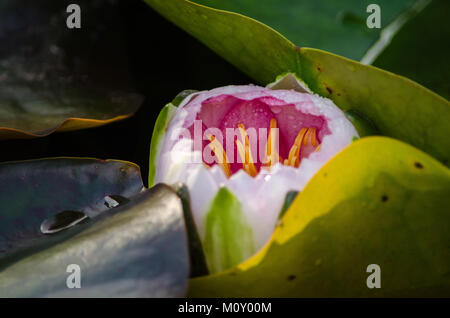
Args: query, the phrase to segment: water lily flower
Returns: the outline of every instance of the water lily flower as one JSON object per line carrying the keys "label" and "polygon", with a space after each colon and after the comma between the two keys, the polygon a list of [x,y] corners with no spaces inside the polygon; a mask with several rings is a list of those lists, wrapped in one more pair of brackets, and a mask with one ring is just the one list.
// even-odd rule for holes
{"label": "water lily flower", "polygon": [[301,191],[316,172],[332,157],[350,143],[358,134],[343,112],[330,100],[312,93],[298,81],[296,89],[279,89],[279,82],[266,88],[252,85],[242,86],[228,86],[190,94],[173,110],[158,146],[155,158],[156,173],[153,181],[171,184],[181,182],[186,184],[190,192],[192,213],[202,242],[210,272],[217,272],[237,264],[252,255],[268,241],[275,227],[287,193],[291,191]]}

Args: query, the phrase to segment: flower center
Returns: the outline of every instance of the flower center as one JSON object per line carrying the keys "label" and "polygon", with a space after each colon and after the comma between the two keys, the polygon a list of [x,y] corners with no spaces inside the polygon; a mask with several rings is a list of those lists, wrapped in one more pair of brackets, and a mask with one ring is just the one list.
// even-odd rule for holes
{"label": "flower center", "polygon": [[[277,144],[279,140],[279,134],[277,126],[277,120],[273,117],[270,121],[270,127],[265,148],[265,161],[262,166],[269,169],[278,162],[287,166],[298,168],[301,164],[302,154],[303,150],[307,147],[313,147],[312,151],[316,152],[320,150],[321,144],[317,137],[317,127],[302,128],[298,133],[293,144],[288,153],[288,157],[283,159],[277,150]],[[235,141],[242,165],[242,169],[254,178],[258,173],[252,154],[250,144],[249,137],[243,124],[239,122],[238,129],[240,134],[241,140],[237,139]],[[223,170],[226,176],[230,177],[232,173],[230,165],[230,161],[222,145],[211,133],[206,136],[210,142],[209,147],[217,159],[217,163]]]}

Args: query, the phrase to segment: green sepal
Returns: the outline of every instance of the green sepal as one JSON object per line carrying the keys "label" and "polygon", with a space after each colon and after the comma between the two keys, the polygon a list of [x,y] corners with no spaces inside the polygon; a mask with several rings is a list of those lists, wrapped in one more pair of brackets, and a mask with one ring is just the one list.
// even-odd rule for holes
{"label": "green sepal", "polygon": [[247,222],[240,202],[226,187],[220,188],[212,202],[209,210],[205,216],[206,231],[204,241],[204,248],[209,270],[213,273],[223,271],[236,265],[252,255],[255,251],[253,239],[253,230]]}
{"label": "green sepal", "polygon": [[167,128],[174,114],[177,109],[178,108],[171,103],[169,103],[162,109],[157,118],[153,131],[151,141],[150,151],[149,166],[149,173],[148,186],[150,187],[155,184],[156,170],[157,159],[159,155],[162,145],[163,138],[165,134]]}
{"label": "green sepal", "polygon": [[281,220],[285,213],[289,208],[298,194],[299,194],[299,191],[290,191],[286,194],[285,199],[282,208],[278,217],[279,220]]}
{"label": "green sepal", "polygon": [[352,123],[357,131],[360,137],[364,137],[369,136],[378,135],[380,134],[378,130],[371,121],[361,115],[356,111],[352,110],[350,110],[346,112],[345,113],[347,117]]}
{"label": "green sepal", "polygon": [[171,104],[177,107],[183,102],[185,98],[186,98],[194,93],[199,92],[196,90],[184,90],[178,94],[172,101]]}

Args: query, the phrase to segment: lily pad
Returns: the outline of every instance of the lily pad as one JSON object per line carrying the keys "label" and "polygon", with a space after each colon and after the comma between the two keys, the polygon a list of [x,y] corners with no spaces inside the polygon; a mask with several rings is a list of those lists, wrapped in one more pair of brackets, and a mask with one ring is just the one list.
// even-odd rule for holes
{"label": "lily pad", "polygon": [[[323,167],[296,198],[275,230],[270,242],[252,258],[230,270],[219,274],[192,279],[189,285],[188,297],[314,297],[435,296],[450,296],[450,214],[447,208],[450,204],[450,170],[428,155],[404,143],[385,137],[367,137],[354,142]],[[368,276],[367,267],[371,264],[378,264],[381,270],[381,288],[369,289],[366,283]]]}
{"label": "lily pad", "polygon": [[[163,185],[158,185],[151,189],[144,190],[138,166],[126,162],[68,158],[57,158],[0,164],[0,286],[0,297],[179,297],[184,295],[189,274],[189,261],[185,228],[181,201],[173,190]],[[70,274],[67,270],[72,263],[80,267],[81,288],[69,288],[66,284]],[[69,227],[53,234],[41,232],[41,225],[53,220],[69,223]],[[75,215],[69,211],[87,215],[88,219],[76,224],[66,217]],[[64,213],[64,218],[56,217]]]}
{"label": "lily pad", "polygon": [[449,25],[446,21],[446,14],[449,10],[449,2],[445,0],[383,0],[375,2],[380,8],[381,28],[368,28],[366,22],[370,14],[366,9],[374,1],[366,0],[342,0],[338,2],[332,0],[310,1],[283,0],[279,1],[263,0],[230,0],[226,1],[194,0],[193,2],[215,8],[242,14],[262,22],[273,28],[295,44],[300,46],[317,48],[341,55],[368,64],[372,64],[400,75],[406,76],[435,91],[446,98],[450,97],[448,82],[450,69],[447,65],[446,58],[450,53],[450,47],[447,40],[450,35]]}
{"label": "lily pad", "polygon": [[273,81],[275,77],[286,72],[293,72],[307,84],[312,91],[333,100],[344,111],[354,111],[374,124],[381,134],[402,140],[432,155],[445,164],[450,163],[450,140],[445,137],[449,134],[448,124],[450,117],[450,103],[435,93],[406,78],[317,49],[298,47],[277,32],[262,23],[239,14],[206,7],[184,0],[163,1],[159,0],[145,0],[153,8],[211,48],[217,53],[262,84],[267,84]]}
{"label": "lily pad", "polygon": [[18,1],[7,0],[0,3],[0,139],[15,138],[28,138],[45,136],[55,131],[75,130],[98,126],[129,117],[138,109],[143,99],[135,90],[128,67],[128,63],[123,43],[118,5],[106,1],[99,3],[88,1],[78,1],[81,11],[81,29],[71,29],[67,27],[66,20],[70,14],[66,12],[67,3],[47,0],[37,2],[24,0]]}
{"label": "lily pad", "polygon": [[[367,27],[366,22],[368,16],[367,7],[374,2],[370,0],[343,0],[339,1],[329,0],[314,1],[280,0],[276,1],[266,0],[231,0],[225,1],[203,0],[194,0],[193,2],[214,8],[239,13],[262,22],[273,28],[295,44],[308,47],[312,47],[332,52],[359,61],[379,38],[381,29]],[[409,9],[417,1],[413,0],[401,0],[395,1],[381,0],[376,2],[381,7],[381,25],[384,27],[393,22],[400,15]]]}

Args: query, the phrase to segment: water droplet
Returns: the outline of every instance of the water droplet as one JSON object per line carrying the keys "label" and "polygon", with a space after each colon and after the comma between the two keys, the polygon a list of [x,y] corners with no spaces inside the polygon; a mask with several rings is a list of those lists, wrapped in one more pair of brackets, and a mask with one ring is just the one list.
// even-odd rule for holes
{"label": "water droplet", "polygon": [[89,218],[85,213],[77,211],[63,211],[53,216],[48,218],[41,223],[40,229],[43,234],[53,234],[63,230],[71,227],[85,220],[88,220]]}
{"label": "water droplet", "polygon": [[280,113],[282,109],[280,108],[282,107],[275,106],[277,107],[272,107],[271,109],[273,113],[278,114]]}
{"label": "water droplet", "polygon": [[110,208],[114,208],[127,203],[131,200],[119,195],[109,195],[104,197],[105,202],[104,203],[106,207]]}

